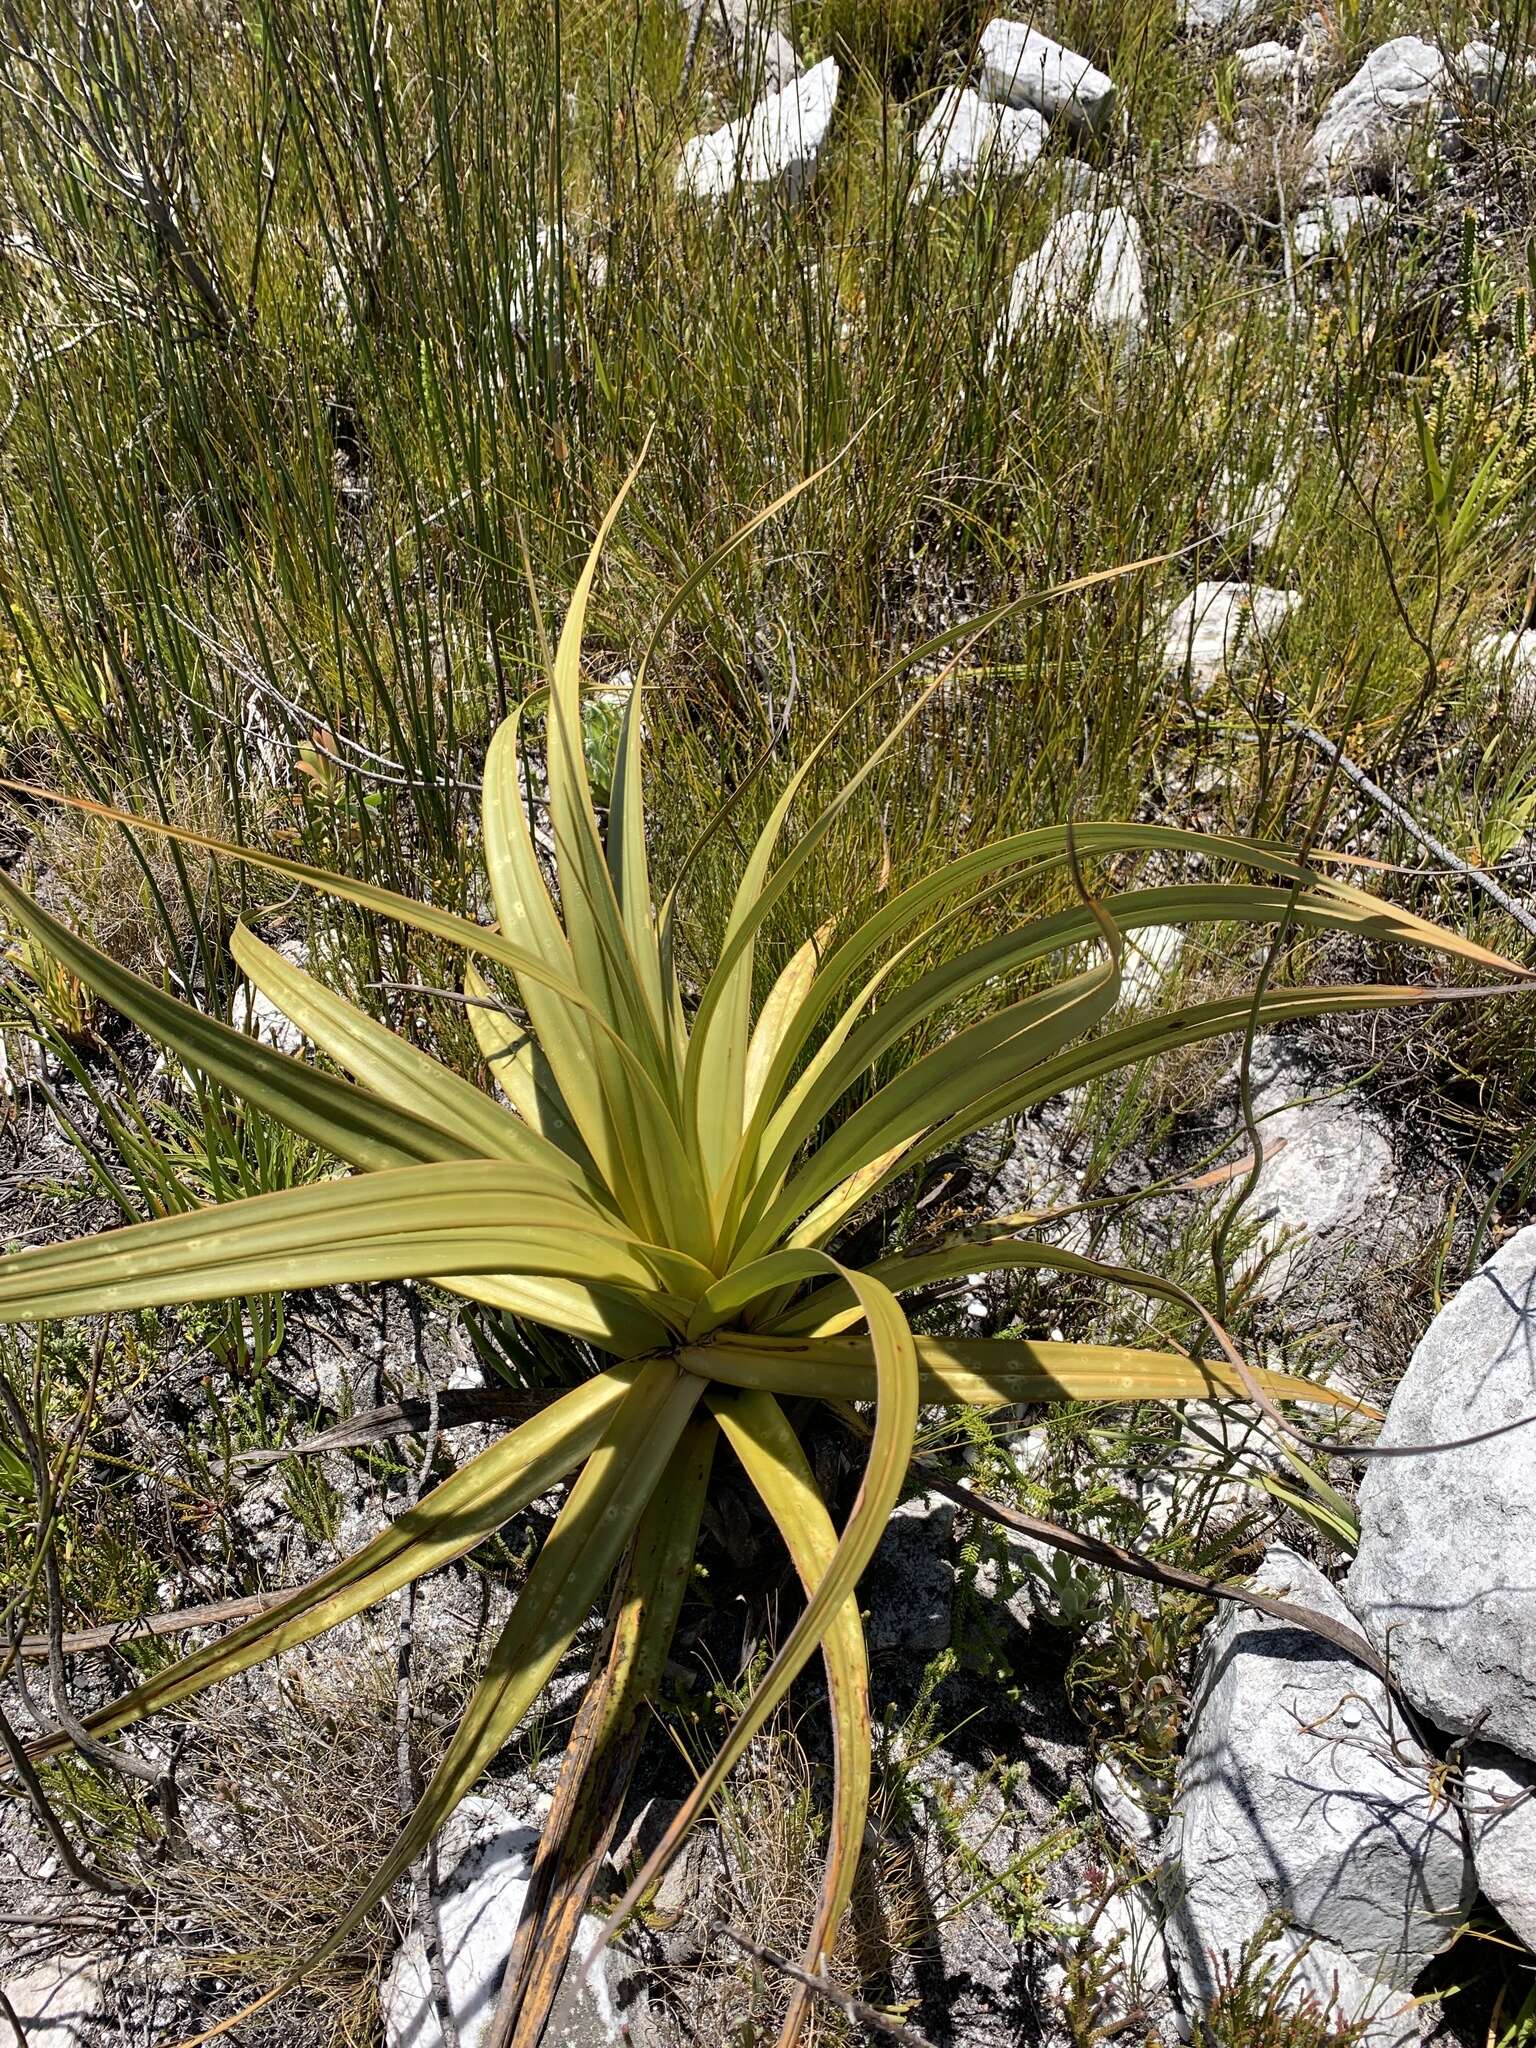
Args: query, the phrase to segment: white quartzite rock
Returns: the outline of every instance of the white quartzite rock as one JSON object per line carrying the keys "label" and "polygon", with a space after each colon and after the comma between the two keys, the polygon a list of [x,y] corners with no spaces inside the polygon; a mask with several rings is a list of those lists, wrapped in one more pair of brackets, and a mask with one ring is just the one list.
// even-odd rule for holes
{"label": "white quartzite rock", "polygon": [[1333,95],[1323,112],[1308,151],[1309,174],[1320,183],[1335,185],[1394,178],[1405,168],[1411,140],[1437,106],[1446,82],[1446,64],[1440,49],[1413,36],[1401,36],[1375,49],[1350,81]]}
{"label": "white quartzite rock", "polygon": [[[1408,1699],[1440,1727],[1536,1756],[1536,1436],[1536,1427],[1519,1429],[1467,1447],[1370,1462],[1358,1495],[1362,1537],[1348,1583],[1349,1599],[1375,1642],[1391,1656],[1395,1678]],[[1489,1431],[1536,1412],[1536,1231],[1536,1225],[1518,1232],[1443,1308],[1417,1348],[1390,1404],[1380,1440],[1383,1445],[1437,1444]]]}
{"label": "white quartzite rock", "polygon": [[[1168,1967],[1160,1915],[1147,1887],[1138,1884],[1113,1891],[1103,1898],[1068,1902],[1053,1913],[1063,1932],[1077,1930],[1095,1958],[1110,1965],[1115,1974],[1114,1990],[1120,1994],[1116,2004],[1141,2006],[1165,1990],[1168,1982]],[[1057,1964],[1046,1971],[1046,1993],[1058,1997],[1067,1989],[1068,1977],[1065,1968]]]}
{"label": "white quartzite rock", "polygon": [[722,45],[733,68],[752,91],[779,92],[798,78],[802,65],[784,29],[784,13],[777,0],[695,0],[705,19]]}
{"label": "white quartzite rock", "polygon": [[982,96],[1016,107],[1029,106],[1051,119],[1061,115],[1087,129],[1098,131],[1107,121],[1113,108],[1115,89],[1109,77],[1087,60],[1023,23],[1001,18],[989,22],[979,41]]}
{"label": "white quartzite rock", "polygon": [[1170,615],[1163,639],[1163,659],[1170,674],[1188,673],[1197,685],[1208,685],[1225,673],[1237,674],[1252,670],[1300,600],[1297,592],[1233,581],[1210,580],[1198,582]]}
{"label": "white quartzite rock", "polygon": [[1239,83],[1258,88],[1291,83],[1303,66],[1302,54],[1274,40],[1265,40],[1238,50],[1235,55],[1234,63]]}
{"label": "white quartzite rock", "polygon": [[1276,1296],[1292,1278],[1332,1277],[1363,1254],[1400,1252],[1420,1213],[1399,1190],[1390,1132],[1385,1122],[1348,1094],[1315,1099],[1319,1085],[1309,1069],[1293,1058],[1280,1038],[1256,1039],[1250,1065],[1251,1092],[1265,1155],[1245,1216],[1264,1227],[1256,1250],[1278,1248],[1258,1279],[1260,1294]]}
{"label": "white quartzite rock", "polygon": [[1281,534],[1293,500],[1296,478],[1294,468],[1285,469],[1266,480],[1255,480],[1238,468],[1224,469],[1216,479],[1208,510],[1212,524],[1230,545],[1264,552],[1273,546]]}
{"label": "white quartzite rock", "polygon": [[1095,1767],[1091,1782],[1093,1792],[1100,1809],[1113,1828],[1136,1853],[1149,1849],[1156,1833],[1156,1825],[1148,1805],[1157,1788],[1134,1766],[1106,1756]]}
{"label": "white quartzite rock", "polygon": [[[479,2048],[487,2033],[527,1889],[538,1831],[522,1825],[495,1799],[472,1797],[464,1801],[444,1831],[440,1852],[438,1916],[447,1989],[461,2048]],[[441,2048],[442,2041],[423,1938],[418,1926],[402,1943],[380,1992],[387,2048]],[[549,2038],[567,2048],[593,2048],[623,2038],[605,1988],[594,1999],[582,1981],[580,1965],[595,1943],[601,1924],[587,1915],[579,1926],[573,1956],[552,2017]]]}
{"label": "white quartzite rock", "polygon": [[1311,261],[1329,252],[1343,249],[1353,236],[1367,232],[1390,217],[1391,209],[1388,202],[1377,194],[1328,194],[1318,204],[1302,209],[1292,223],[1291,242],[1293,255],[1299,261]]}
{"label": "white quartzite rock", "polygon": [[1466,1751],[1463,1801],[1479,1886],[1521,1939],[1536,1949],[1536,1764],[1490,1745],[1473,1744]]}
{"label": "white quartzite rock", "polygon": [[917,137],[914,191],[922,196],[935,188],[949,190],[976,183],[988,175],[1000,178],[1020,175],[1036,161],[1046,146],[1049,130],[1043,117],[1031,107],[1016,108],[985,100],[971,88],[950,88],[942,96]]}
{"label": "white quartzite rock", "polygon": [[995,356],[1006,337],[1026,329],[1032,320],[1047,322],[1073,316],[1114,336],[1133,337],[1145,326],[1146,312],[1140,231],[1131,215],[1120,207],[1096,211],[1080,209],[1066,213],[1051,226],[1038,250],[1019,265],[1011,284],[1009,300],[992,350]]}
{"label": "white quartzite rock", "polygon": [[1179,0],[1178,13],[1179,26],[1187,33],[1211,36],[1223,33],[1233,36],[1248,33],[1266,10],[1265,0]]}
{"label": "white quartzite rock", "polygon": [[96,2025],[106,2004],[104,1980],[99,1962],[83,1957],[58,1957],[38,1961],[19,1973],[7,1972],[0,1981],[21,2023],[27,2048],[84,2048],[98,2037]]}
{"label": "white quartzite rock", "polygon": [[[1271,1617],[1228,1609],[1207,1637],[1165,1851],[1169,1942],[1185,1990],[1207,2001],[1218,1988],[1220,1958],[1232,1961],[1274,1913],[1291,1923],[1276,1955],[1303,1954],[1290,1986],[1293,2003],[1310,1991],[1346,2018],[1371,2017],[1377,2043],[1418,2037],[1395,2020],[1415,1975],[1451,1936],[1471,1895],[1470,1873],[1454,1814],[1438,1790],[1432,1760],[1416,1753],[1379,1680],[1332,1644]],[[1341,1597],[1312,1565],[1285,1549],[1274,1549],[1256,1577],[1259,1587],[1353,1625]]]}
{"label": "white quartzite rock", "polygon": [[726,196],[740,183],[752,186],[782,182],[788,198],[797,198],[813,175],[832,120],[839,84],[837,62],[828,57],[784,90],[767,96],[745,117],[687,142],[677,174],[677,190],[699,200],[717,200]]}
{"label": "white quartzite rock", "polygon": [[1536,60],[1516,58],[1510,50],[1480,39],[1467,42],[1452,66],[1456,82],[1475,99],[1491,105],[1501,102],[1513,79],[1529,82],[1536,73]]}
{"label": "white quartzite rock", "polygon": [[1509,685],[1509,708],[1516,718],[1528,718],[1536,708],[1536,630],[1527,629],[1486,636],[1478,641],[1473,648],[1473,658],[1479,665],[1500,675]]}
{"label": "white quartzite rock", "polygon": [[1121,966],[1122,974],[1118,1008],[1127,1011],[1143,1009],[1156,1003],[1171,978],[1176,974],[1184,945],[1184,933],[1182,927],[1166,925],[1146,925],[1127,932]]}

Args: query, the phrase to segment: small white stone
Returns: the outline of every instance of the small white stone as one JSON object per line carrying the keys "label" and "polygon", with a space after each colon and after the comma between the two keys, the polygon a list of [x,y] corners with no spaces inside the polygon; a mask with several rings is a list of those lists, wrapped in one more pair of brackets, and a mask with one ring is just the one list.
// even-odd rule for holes
{"label": "small white stone", "polygon": [[513,334],[526,337],[538,325],[538,310],[558,254],[557,238],[551,226],[541,223],[535,227],[532,241],[524,246],[519,272],[509,282],[507,303],[509,324]]}
{"label": "small white stone", "polygon": [[1185,33],[1207,36],[1225,35],[1234,37],[1249,32],[1266,10],[1265,0],[1179,0],[1178,12],[1179,26]]}
{"label": "small white stone", "polygon": [[752,186],[782,182],[789,198],[797,198],[813,175],[831,123],[838,93],[839,71],[835,60],[828,57],[784,90],[766,97],[745,117],[686,143],[677,175],[677,190],[697,200],[720,200],[740,184]]}
{"label": "small white stone", "polygon": [[1117,338],[1133,338],[1146,324],[1141,235],[1133,217],[1121,207],[1110,207],[1097,212],[1084,209],[1070,211],[1052,225],[1038,250],[1018,266],[1012,281],[1009,302],[993,344],[994,359],[1007,338],[1027,329],[1032,320],[1050,324],[1063,317],[1074,317]]}
{"label": "small white stone", "polygon": [[1325,1270],[1336,1280],[1367,1246],[1384,1255],[1404,1243],[1415,1213],[1397,1179],[1391,1133],[1383,1119],[1349,1095],[1329,1094],[1329,1080],[1314,1077],[1291,1060],[1282,1041],[1263,1036],[1255,1041],[1250,1067],[1251,1094],[1265,1156],[1245,1214],[1259,1231],[1241,1269],[1249,1273],[1269,1254],[1254,1284],[1261,1299],[1281,1297],[1289,1281]]}
{"label": "small white stone", "polygon": [[1116,91],[1110,79],[1087,59],[1067,49],[1025,23],[999,18],[986,25],[980,40],[981,92],[986,98],[1017,107],[1029,106],[1051,119],[1061,115],[1087,130],[1098,131],[1109,120]]}
{"label": "small white stone", "polygon": [[1343,249],[1351,239],[1370,230],[1390,217],[1390,204],[1378,195],[1329,194],[1319,203],[1298,213],[1292,225],[1291,242],[1293,257],[1300,262],[1311,261],[1327,253]]}
{"label": "small white stone", "polygon": [[1288,84],[1296,78],[1302,66],[1302,54],[1275,40],[1264,40],[1239,50],[1235,55],[1234,63],[1239,83],[1245,86],[1259,88]]}
{"label": "small white stone", "polygon": [[952,88],[943,94],[920,132],[917,143],[913,195],[921,197],[935,190],[947,191],[978,183],[988,176],[1004,178],[1020,175],[1035,164],[1045,147],[1049,131],[1043,116],[1031,108],[1013,108],[986,101],[971,88]]}
{"label": "small white stone", "polygon": [[1236,146],[1227,135],[1219,122],[1211,120],[1204,123],[1196,135],[1191,155],[1191,166],[1197,170],[1207,170],[1219,168],[1229,161],[1237,152]]}
{"label": "small white stone", "polygon": [[1078,157],[1066,157],[1059,160],[1057,167],[1059,202],[1064,210],[1083,209],[1099,212],[1112,202],[1107,180],[1096,170]]}
{"label": "small white stone", "polygon": [[1169,1972],[1160,1914],[1145,1885],[1132,1885],[1116,1890],[1103,1898],[1069,1902],[1056,1910],[1055,1918],[1066,1928],[1086,1931],[1096,1956],[1104,1955],[1119,1969],[1118,1987],[1126,1994],[1125,2003],[1142,2003],[1155,1997],[1168,1986]]}
{"label": "small white stone", "polygon": [[1299,603],[1300,593],[1268,586],[1210,579],[1199,582],[1172,612],[1163,636],[1163,661],[1171,674],[1187,673],[1197,686],[1207,686],[1224,674],[1240,674],[1252,670]]}
{"label": "small white stone", "polygon": [[[304,1034],[267,996],[245,980],[237,985],[231,1006],[231,1021],[234,1026],[281,1053],[297,1055],[304,1049]],[[304,968],[307,963],[307,950],[301,942],[289,941],[275,949],[292,965]]]}
{"label": "small white stone", "polygon": [[1510,712],[1516,719],[1529,720],[1536,712],[1536,630],[1526,629],[1484,636],[1473,646],[1473,660],[1479,666],[1497,675],[1508,687]]}
{"label": "small white stone", "polygon": [[[538,1832],[520,1823],[498,1800],[473,1796],[463,1802],[446,1827],[439,1850],[440,1877],[438,1919],[449,2002],[457,2026],[460,2048],[480,2048],[489,2030],[503,1973],[527,1892]],[[386,2048],[441,2048],[442,2040],[423,1937],[418,1927],[405,1938],[380,1991]],[[587,1915],[578,1926],[572,1958],[556,2009],[555,2031],[581,2022],[596,2038],[623,2039],[603,1976],[589,1993],[581,1968],[596,1942],[601,1923]]]}
{"label": "small white stone", "polygon": [[[1345,2015],[1381,2011],[1386,2032],[1425,1963],[1452,1939],[1472,1894],[1471,1869],[1433,1757],[1418,1750],[1395,1716],[1382,1681],[1331,1644],[1276,1618],[1230,1609],[1209,1630],[1197,1675],[1173,1818],[1163,1845],[1169,1942],[1185,1993],[1207,2000],[1219,1989],[1221,1956],[1233,1959],[1276,1913],[1290,1924],[1264,1951],[1281,1963],[1311,1943],[1285,1990],[1283,2005],[1293,2010],[1309,1993]],[[1256,1586],[1348,1626],[1354,1621],[1338,1592],[1306,1560],[1278,1547],[1267,1555]],[[1364,1710],[1360,1728],[1346,1732],[1341,1710],[1352,1700]]]}
{"label": "small white stone", "polygon": [[84,2048],[99,2037],[95,2023],[106,2005],[105,1986],[98,1963],[94,1959],[65,1956],[37,1962],[19,1974],[8,1972],[2,1981],[9,2001],[22,2025],[26,2048]]}
{"label": "small white stone", "polygon": [[1120,1009],[1130,1011],[1146,1008],[1156,1002],[1177,970],[1184,943],[1183,928],[1167,925],[1152,925],[1129,931],[1125,935],[1121,968]]}
{"label": "small white stone", "polygon": [[1248,548],[1261,553],[1273,547],[1279,538],[1291,506],[1295,485],[1294,473],[1280,475],[1255,483],[1240,471],[1222,470],[1212,495],[1210,514],[1212,526],[1232,548]]}
{"label": "small white stone", "polygon": [[47,1082],[56,1072],[55,1064],[41,1045],[20,1030],[0,1033],[0,1099],[13,1100],[35,1081]]}
{"label": "small white stone", "polygon": [[1156,1824],[1149,1809],[1149,1796],[1153,1790],[1152,1781],[1133,1767],[1106,1755],[1096,1766],[1092,1778],[1092,1790],[1102,1812],[1123,1839],[1138,1851],[1150,1845],[1156,1832]]}
{"label": "small white stone", "polygon": [[1482,39],[1473,39],[1465,45],[1454,62],[1453,70],[1456,81],[1475,99],[1489,105],[1498,104],[1503,98],[1514,76],[1528,82],[1536,73],[1536,59],[1515,59],[1512,52]]}

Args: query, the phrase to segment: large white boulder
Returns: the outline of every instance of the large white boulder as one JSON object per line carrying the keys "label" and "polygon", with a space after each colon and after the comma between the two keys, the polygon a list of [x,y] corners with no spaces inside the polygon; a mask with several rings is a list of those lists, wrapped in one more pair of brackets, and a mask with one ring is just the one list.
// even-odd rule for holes
{"label": "large white boulder", "polygon": [[[480,2048],[489,2030],[505,1968],[525,1900],[538,1834],[494,1798],[466,1798],[445,1828],[439,1846],[439,1892],[437,1916],[448,1999],[461,2048]],[[417,1925],[401,1944],[380,1991],[386,2048],[441,2048],[442,2039],[423,1934]],[[580,1922],[573,1956],[553,2014],[551,2037],[572,2048],[593,2048],[625,2038],[604,1977],[594,1994],[587,1988],[581,1967],[600,1933],[600,1922],[589,1915]]]}
{"label": "large white boulder", "polygon": [[1110,78],[1088,60],[1024,23],[998,17],[985,27],[978,45],[982,96],[1016,107],[1029,106],[1051,119],[1061,115],[1082,128],[1097,131],[1105,125],[1112,111],[1116,91]]}
{"label": "large white boulder", "polygon": [[1074,209],[1052,224],[1038,250],[1018,266],[993,350],[994,359],[1007,338],[1027,330],[1034,322],[1053,324],[1064,318],[1075,318],[1120,340],[1134,338],[1145,325],[1146,312],[1141,235],[1133,217],[1121,207]]}
{"label": "large white boulder", "polygon": [[790,200],[799,196],[814,174],[833,117],[839,85],[839,69],[834,59],[828,57],[782,91],[766,95],[747,115],[686,143],[676,178],[678,191],[698,200],[721,200],[739,185],[781,184]]}
{"label": "large white boulder", "polygon": [[[1410,1700],[1440,1728],[1536,1755],[1536,1427],[1522,1427],[1461,1448],[1370,1461],[1359,1491],[1360,1545],[1348,1579],[1349,1599]],[[1513,1236],[1453,1297],[1427,1330],[1391,1400],[1379,1441],[1384,1446],[1435,1445],[1480,1434],[1536,1414],[1536,1225]]]}
{"label": "large white boulder", "polygon": [[1308,172],[1314,180],[1331,186],[1394,179],[1405,169],[1412,140],[1438,107],[1448,77],[1445,59],[1438,47],[1412,36],[1400,36],[1372,51],[1355,76],[1332,96],[1324,110],[1308,150]]}
{"label": "large white boulder", "polygon": [[[1164,1855],[1168,1939],[1185,1993],[1207,2002],[1219,1988],[1224,1958],[1231,1965],[1274,1915],[1290,1930],[1273,1944],[1276,1961],[1299,1957],[1287,1996],[1292,2004],[1311,1994],[1343,2019],[1369,2018],[1376,2043],[1418,2038],[1402,2029],[1407,1990],[1427,1960],[1450,1939],[1471,1897],[1471,1874],[1454,1811],[1445,1799],[1436,1762],[1416,1749],[1378,1678],[1328,1641],[1268,1616],[1227,1608],[1205,1641]],[[1352,1618],[1340,1595],[1307,1560],[1280,1547],[1267,1555],[1255,1585],[1352,1626]]]}
{"label": "large white boulder", "polygon": [[1491,1745],[1474,1744],[1466,1752],[1462,1800],[1479,1887],[1523,1941],[1536,1949],[1536,1763]]}
{"label": "large white boulder", "polygon": [[1170,675],[1187,674],[1197,686],[1208,686],[1224,674],[1248,673],[1259,666],[1267,648],[1301,600],[1297,592],[1264,585],[1225,580],[1202,580],[1174,607],[1164,630],[1162,646],[1165,668]]}
{"label": "large white boulder", "polygon": [[953,87],[943,93],[919,133],[916,145],[914,192],[920,196],[979,183],[984,177],[1005,178],[1020,175],[1032,166],[1044,150],[1049,132],[1045,118],[1031,107],[1016,108],[983,99],[974,89]]}

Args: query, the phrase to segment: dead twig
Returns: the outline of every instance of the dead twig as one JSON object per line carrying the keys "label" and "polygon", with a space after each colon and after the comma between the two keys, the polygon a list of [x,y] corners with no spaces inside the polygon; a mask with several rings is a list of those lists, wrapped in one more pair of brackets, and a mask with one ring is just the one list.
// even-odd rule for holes
{"label": "dead twig", "polygon": [[[145,1637],[157,1637],[196,1628],[245,1619],[260,1613],[289,1596],[282,1592],[272,1592],[195,1606],[67,1632],[60,1637],[60,1647],[66,1656],[114,1648]],[[50,1637],[47,1633],[21,1636],[18,1649],[24,1658],[48,1660],[50,1653]]]}
{"label": "dead twig", "polygon": [[[312,1436],[275,1449],[253,1450],[237,1454],[232,1463],[241,1471],[260,1471],[291,1458],[359,1448],[396,1437],[421,1434],[432,1425],[432,1407],[425,1399],[386,1403],[343,1420]],[[439,1431],[490,1421],[524,1422],[555,1402],[562,1390],[469,1389],[443,1389],[436,1398],[436,1425]]]}
{"label": "dead twig", "polygon": [[1324,754],[1331,764],[1450,873],[1469,881],[1517,923],[1529,935],[1536,938],[1536,915],[1515,900],[1488,870],[1470,864],[1419,823],[1400,801],[1389,794],[1322,732],[1284,713],[1284,722],[1289,730]]}
{"label": "dead twig", "polygon": [[857,2024],[877,2032],[907,2048],[934,2048],[927,2038],[892,2015],[869,2004],[824,1975],[808,1971],[775,1950],[754,1941],[726,1921],[715,1919],[708,1924],[709,1935],[728,1941],[760,1966],[773,1969],[832,2004]]}

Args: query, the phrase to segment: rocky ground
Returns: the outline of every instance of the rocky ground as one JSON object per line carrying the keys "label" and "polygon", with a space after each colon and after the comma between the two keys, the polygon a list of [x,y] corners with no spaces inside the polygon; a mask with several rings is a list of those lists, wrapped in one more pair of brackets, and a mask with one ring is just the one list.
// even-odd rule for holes
{"label": "rocky ground", "polygon": [[[1317,1610],[1358,1639],[1354,1651],[1271,1616],[1174,1595],[997,1531],[916,1482],[862,1588],[876,1683],[879,1788],[866,1883],[837,1970],[937,2048],[1089,2047],[1113,2039],[1282,2044],[1514,2041],[1515,1999],[1484,1959],[1536,1949],[1536,1498],[1525,1418],[1536,1409],[1536,1235],[1446,1114],[1427,1114],[1376,1036],[1321,1028],[1260,1040],[1115,1145],[1116,1102],[1072,1101],[979,1140],[914,1199],[968,1209],[1072,1207],[1054,1231],[1100,1256],[1176,1273],[1202,1259],[1258,1132],[1261,1151],[1228,1247],[1227,1283],[1265,1355],[1387,1409],[1376,1447],[1305,1459],[1247,1415],[1193,1406],[1173,1423],[1023,1411],[942,1450],[1019,1507]],[[1483,147],[1494,113],[1532,92],[1532,59],[1508,25],[1445,34],[1425,18],[1332,76],[1333,23],[1226,0],[1182,0],[1180,46],[1207,54],[1220,105],[1177,162],[1147,167],[1115,138],[1120,82],[1032,23],[998,17],[953,50],[903,143],[909,205],[1050,180],[1050,223],[1010,276],[986,340],[989,374],[1029,368],[1042,331],[1089,333],[1123,368],[1179,314],[1164,284],[1179,238],[1250,243],[1279,302],[1347,324],[1362,267],[1404,252],[1454,273],[1469,219],[1494,246],[1520,226]],[[387,1842],[556,1506],[543,1501],[504,1533],[494,1552],[238,1686],[185,1731],[135,1741],[141,1779],[115,1791],[84,1771],[63,1783],[64,1843],[20,1800],[0,1807],[0,2013],[32,2048],[106,2048],[191,2034],[270,1982]],[[79,1603],[94,1612],[147,1612],[257,1599],[350,1552],[487,1435],[485,1350],[427,1289],[289,1300],[281,1328],[152,1323],[106,1397],[95,1521],[79,1531]],[[796,1911],[814,1882],[827,1736],[814,1711],[781,1723],[591,1987],[570,1974],[550,2039],[673,2045],[765,2039],[778,1983],[763,1955],[795,1947]],[[471,2048],[483,2040],[593,1644],[584,1643],[390,1913],[374,1917],[313,1992],[254,2023],[250,2039]],[[811,205],[854,74],[846,54],[801,65],[794,14],[706,0],[689,17],[688,61],[719,65],[743,111],[685,141],[674,169],[678,201],[708,211],[757,186],[778,206]],[[140,1041],[109,1032],[71,1065],[3,1033],[0,1188],[10,1246],[98,1227],[119,1215],[109,1178],[81,1167],[121,1142],[113,1100],[188,1107]],[[1293,476],[1234,476],[1203,510],[1228,572],[1159,589],[1144,626],[1161,684],[1211,723],[1305,613],[1281,546]],[[667,1730],[649,1748],[596,1897],[613,1896],[677,1804],[705,1738],[777,1626],[788,1575],[743,1501],[727,1499],[707,1532],[709,1589],[686,1610],[683,1638],[716,1682],[677,1677]],[[979,1274],[940,1311],[958,1329],[1135,1327],[1141,1304],[1089,1308],[1071,1287],[1022,1296]],[[1521,597],[1463,652],[1520,726],[1536,702],[1536,637]],[[147,1653],[118,1641],[70,1651],[66,1702],[77,1712],[121,1689]],[[416,1403],[411,1435],[294,1455],[293,1443],[387,1402]],[[1181,989],[1176,934],[1140,933],[1122,998],[1128,1010]],[[33,1642],[2,1697],[23,1731],[50,1719],[47,1647]],[[147,1885],[131,1898],[65,1851],[78,1836],[139,1858]],[[1148,813],[1198,817],[1214,792],[1172,766]],[[1381,816],[1365,796],[1334,836],[1382,852]],[[1523,907],[1529,834],[1498,871]],[[829,1479],[851,1494],[852,1453],[823,1445]],[[861,2039],[857,2024],[829,2010],[817,2039]],[[272,1033],[280,1021],[247,1001],[246,1027]]]}

